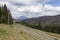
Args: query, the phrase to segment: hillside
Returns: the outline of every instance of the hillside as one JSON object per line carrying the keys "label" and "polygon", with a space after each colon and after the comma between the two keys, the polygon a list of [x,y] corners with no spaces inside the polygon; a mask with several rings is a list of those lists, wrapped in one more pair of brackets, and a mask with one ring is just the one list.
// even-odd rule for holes
{"label": "hillside", "polygon": [[15,26],[11,26],[13,25],[9,26],[5,24],[0,24],[0,40],[40,40],[38,38],[31,36],[19,28]]}
{"label": "hillside", "polygon": [[[39,30],[33,29],[32,28],[29,28],[25,26],[23,26],[19,24],[10,25],[9,27],[8,25],[5,24],[0,24],[0,40],[57,40],[57,39],[60,40],[59,36],[60,37],[60,35],[59,34],[54,34],[54,33],[52,34],[52,33],[44,32]],[[54,34],[54,35],[53,34]]]}
{"label": "hillside", "polygon": [[20,21],[21,22],[17,22],[17,23],[24,24],[26,26],[37,29],[42,30],[49,32],[57,33],[60,34],[60,15],[57,15],[53,16],[44,16],[36,18],[32,18]]}
{"label": "hillside", "polygon": [[14,22],[17,22],[23,20],[28,19],[28,18],[24,16],[21,16],[18,18],[13,19]]}
{"label": "hillside", "polygon": [[53,16],[45,16],[34,18],[32,18],[20,21],[21,22],[17,22],[17,23],[21,23],[31,25],[39,26],[39,22],[40,22],[40,26],[41,26],[43,30],[43,27],[46,27],[46,25],[50,25],[51,24],[56,25],[54,24],[59,25],[60,25],[60,15],[57,15]]}
{"label": "hillside", "polygon": [[38,25],[39,21],[40,22],[42,27],[49,24],[60,24],[60,15],[56,15],[54,16],[45,16],[34,18],[32,18],[20,21],[20,22],[24,22],[29,24]]}

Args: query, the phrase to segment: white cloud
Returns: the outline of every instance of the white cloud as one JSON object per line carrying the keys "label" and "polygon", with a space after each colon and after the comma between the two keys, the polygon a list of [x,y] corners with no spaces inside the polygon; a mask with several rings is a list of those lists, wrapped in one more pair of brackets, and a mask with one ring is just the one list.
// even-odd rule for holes
{"label": "white cloud", "polygon": [[54,6],[47,4],[49,5],[45,5],[44,7],[44,11],[40,14],[43,16],[49,15],[50,16],[56,15],[60,14],[60,6]]}
{"label": "white cloud", "polygon": [[[38,16],[37,13],[39,13],[43,11],[43,7],[40,3],[40,5],[31,5],[33,6],[29,5],[31,6],[26,6],[20,7],[13,5],[9,4],[11,5],[8,5],[8,6],[12,13],[13,18],[17,18],[21,16],[26,16],[30,18],[30,17],[37,17]],[[27,12],[29,13],[26,13]],[[28,15],[27,16],[27,14],[28,14]],[[33,15],[34,16],[32,16],[32,15]]]}
{"label": "white cloud", "polygon": [[[7,4],[7,5],[10,10],[13,17],[13,18],[17,18],[21,16],[25,16],[30,18],[33,17],[43,16],[48,15],[55,15],[60,14],[60,6],[55,7],[51,5],[46,5],[46,3],[44,7],[43,4],[50,1],[54,1],[52,0],[0,0],[0,5]],[[24,4],[24,6],[19,6],[17,5],[16,7],[15,3],[18,4]]]}
{"label": "white cloud", "polygon": [[60,10],[60,6],[55,7],[51,5],[45,5],[45,9],[51,11],[59,12]]}
{"label": "white cloud", "polygon": [[3,6],[4,4],[8,5],[10,3],[6,1],[4,2],[5,1],[0,1],[0,5]]}
{"label": "white cloud", "polygon": [[45,11],[43,12],[42,12],[41,16],[51,16],[60,14],[60,13],[49,11]]}
{"label": "white cloud", "polygon": [[27,11],[34,12],[41,12],[43,8],[43,6],[41,5],[36,5],[32,6],[25,6],[18,8],[17,7],[17,11],[23,12]]}
{"label": "white cloud", "polygon": [[31,17],[35,17],[36,16],[37,18],[38,14],[37,16],[36,14],[41,12],[43,8],[38,6],[34,7],[36,6],[30,6],[32,7],[28,6],[23,6],[25,7],[17,8],[13,8],[16,9],[12,11],[13,13],[11,14],[16,14],[12,16],[16,16],[15,15],[19,17],[20,16],[24,16],[22,15],[26,16],[25,15],[30,18]]}

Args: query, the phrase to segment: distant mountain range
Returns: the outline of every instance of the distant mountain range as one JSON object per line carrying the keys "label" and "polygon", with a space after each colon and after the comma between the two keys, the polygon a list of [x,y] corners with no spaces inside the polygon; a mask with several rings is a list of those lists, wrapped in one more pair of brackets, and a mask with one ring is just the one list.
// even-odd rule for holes
{"label": "distant mountain range", "polygon": [[18,19],[13,19],[15,23],[16,22],[23,20],[28,19],[28,18],[24,16],[20,16]]}
{"label": "distant mountain range", "polygon": [[20,21],[20,22],[24,22],[29,24],[38,25],[39,22],[42,24],[40,25],[44,27],[45,25],[52,24],[60,24],[60,15],[56,15],[54,16],[45,16],[34,18],[32,18]]}

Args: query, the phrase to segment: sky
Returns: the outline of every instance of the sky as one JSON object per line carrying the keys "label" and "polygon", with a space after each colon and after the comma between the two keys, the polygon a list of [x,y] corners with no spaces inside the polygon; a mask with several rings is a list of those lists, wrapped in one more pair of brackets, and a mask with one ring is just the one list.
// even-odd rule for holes
{"label": "sky", "polygon": [[43,16],[51,16],[60,14],[60,0],[0,0],[0,6],[3,6],[5,3],[7,6],[9,10],[10,8],[11,13],[13,18],[16,19],[20,17],[20,16],[24,16],[29,18]]}

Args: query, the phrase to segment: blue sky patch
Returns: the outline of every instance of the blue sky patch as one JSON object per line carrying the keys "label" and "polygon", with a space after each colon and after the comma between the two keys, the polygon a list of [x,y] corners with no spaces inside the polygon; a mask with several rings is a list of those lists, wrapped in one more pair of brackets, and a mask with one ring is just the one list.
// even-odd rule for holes
{"label": "blue sky patch", "polygon": [[48,4],[55,6],[60,6],[60,0],[54,0],[56,1],[52,1],[45,3]]}

